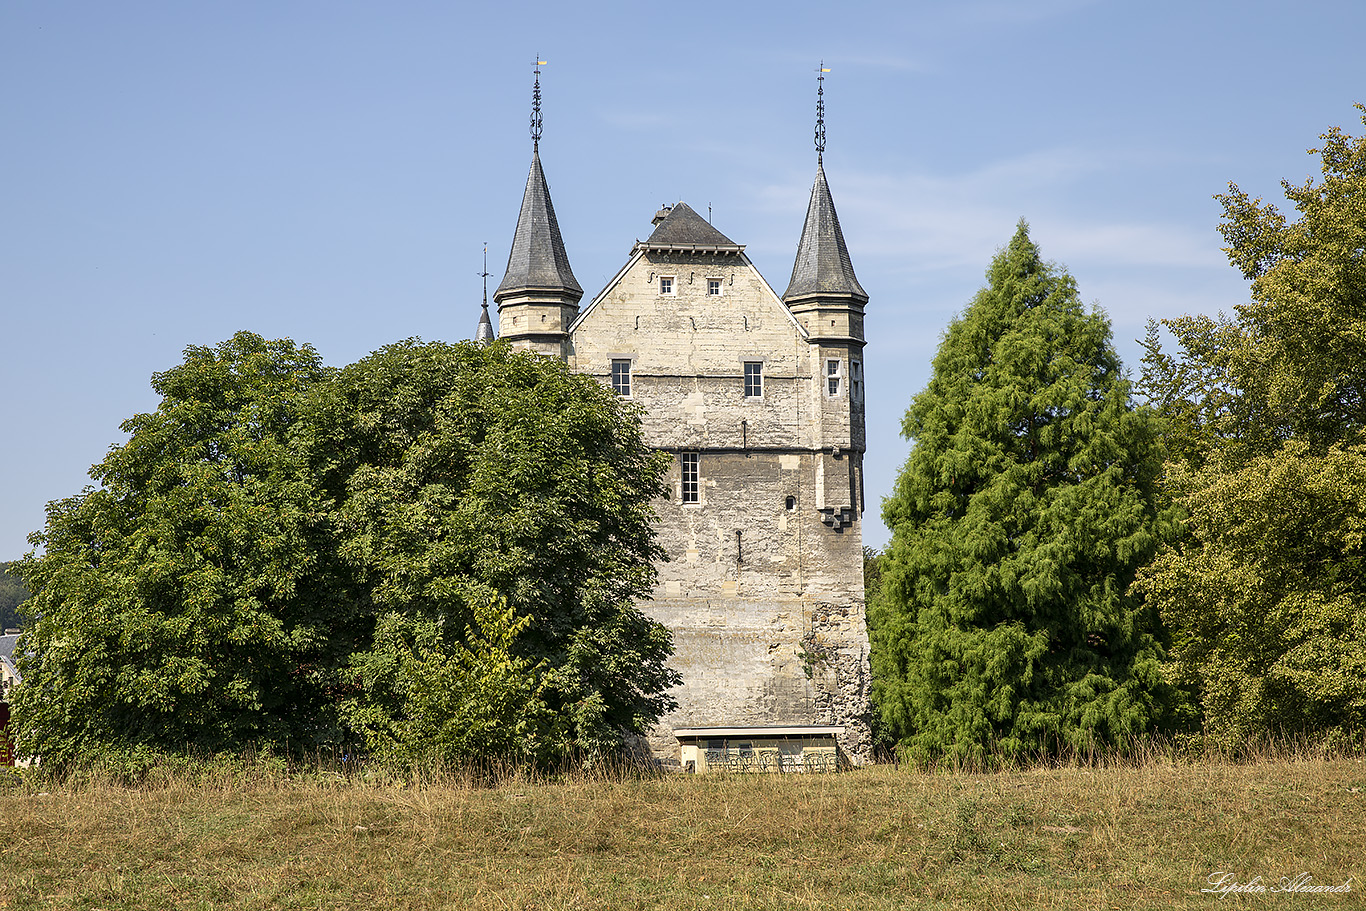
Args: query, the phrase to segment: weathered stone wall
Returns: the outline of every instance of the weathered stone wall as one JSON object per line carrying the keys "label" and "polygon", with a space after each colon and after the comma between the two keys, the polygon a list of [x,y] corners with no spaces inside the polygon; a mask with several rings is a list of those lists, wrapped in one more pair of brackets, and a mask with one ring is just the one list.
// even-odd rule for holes
{"label": "weathered stone wall", "polygon": [[[675,665],[685,680],[674,694],[680,706],[652,733],[651,746],[661,758],[677,760],[676,727],[794,723],[846,725],[843,749],[857,761],[870,750],[868,649],[862,578],[862,404],[849,397],[850,344],[813,345],[763,278],[743,255],[638,254],[575,325],[569,345],[571,368],[610,381],[612,359],[631,360],[632,399],[643,406],[646,439],[661,450],[699,453],[700,495],[698,503],[683,503],[680,460],[673,460],[670,498],[657,502],[659,541],[671,558],[660,567],[658,588],[646,610],[674,633]],[[763,396],[744,396],[744,361],[762,361]],[[824,374],[826,357],[842,359],[842,394],[830,397]],[[674,294],[660,294],[659,277],[674,277]],[[707,278],[722,280],[722,294],[707,295]]]}

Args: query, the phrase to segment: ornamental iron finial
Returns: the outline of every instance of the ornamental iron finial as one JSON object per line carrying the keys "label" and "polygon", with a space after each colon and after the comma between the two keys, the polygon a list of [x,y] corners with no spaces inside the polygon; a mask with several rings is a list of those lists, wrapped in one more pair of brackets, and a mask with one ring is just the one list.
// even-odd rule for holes
{"label": "ornamental iron finial", "polygon": [[823,86],[824,74],[830,72],[830,68],[825,68],[822,60],[818,70],[818,93],[816,109],[815,143],[818,154],[818,163],[823,163],[823,153],[825,149],[826,139],[824,117]]}
{"label": "ornamental iron finial", "polygon": [[487,270],[487,242],[484,242],[483,249],[483,271],[479,274],[483,280],[483,300],[482,307],[486,312],[488,307],[487,283],[487,279],[490,275]]}
{"label": "ornamental iron finial", "polygon": [[530,130],[533,141],[533,150],[538,151],[539,143],[542,133],[541,95],[539,80],[541,72],[540,67],[546,65],[546,61],[541,61],[538,56],[534,64],[535,77],[532,100],[532,111],[530,121]]}

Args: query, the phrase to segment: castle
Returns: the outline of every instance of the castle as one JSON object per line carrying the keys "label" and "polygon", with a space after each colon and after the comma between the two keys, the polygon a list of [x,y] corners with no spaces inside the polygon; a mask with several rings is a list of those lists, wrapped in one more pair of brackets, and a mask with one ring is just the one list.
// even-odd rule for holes
{"label": "castle", "polygon": [[[532,112],[533,157],[505,275],[497,289],[498,335],[516,347],[563,359],[573,371],[597,377],[619,395],[643,406],[645,439],[673,457],[669,497],[656,502],[659,541],[668,554],[646,612],[672,632],[682,685],[672,692],[679,706],[651,733],[650,746],[661,759],[678,761],[680,731],[827,730],[855,762],[866,759],[872,742],[868,725],[869,665],[862,571],[863,458],[865,447],[863,347],[866,295],[855,275],[823,168],[823,84],[817,102],[817,171],[789,285],[780,298],[738,245],[681,201],[656,213],[648,240],[636,243],[626,264],[585,307],[563,243],[539,155],[539,69]],[[486,300],[476,338],[494,336]]]}

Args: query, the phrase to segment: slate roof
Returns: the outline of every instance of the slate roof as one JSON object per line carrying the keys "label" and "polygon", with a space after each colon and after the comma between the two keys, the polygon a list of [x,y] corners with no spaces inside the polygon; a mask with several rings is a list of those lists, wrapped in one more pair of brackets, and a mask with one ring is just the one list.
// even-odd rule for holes
{"label": "slate roof", "polygon": [[505,275],[494,295],[495,302],[518,291],[532,290],[561,292],[577,301],[583,295],[583,290],[573,275],[554,211],[538,152],[534,151],[521,209]]}
{"label": "slate roof", "polygon": [[474,339],[478,343],[487,343],[495,340],[495,335],[491,321],[487,303],[484,303]]}
{"label": "slate roof", "polygon": [[678,202],[658,225],[650,236],[641,246],[650,251],[663,252],[687,252],[737,254],[743,251],[744,246],[735,243],[707,222],[684,202]]}
{"label": "slate roof", "polygon": [[786,302],[796,298],[817,295],[853,296],[867,302],[868,296],[856,278],[822,165],[818,164],[818,169],[811,195],[807,214],[789,286],[782,298]]}

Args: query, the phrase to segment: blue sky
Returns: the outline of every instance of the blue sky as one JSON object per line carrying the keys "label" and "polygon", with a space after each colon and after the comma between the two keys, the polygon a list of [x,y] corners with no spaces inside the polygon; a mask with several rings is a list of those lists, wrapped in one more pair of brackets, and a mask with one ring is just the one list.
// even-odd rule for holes
{"label": "blue sky", "polygon": [[[532,60],[545,59],[543,160],[573,268],[590,298],[625,261],[659,204],[685,200],[739,244],[780,292],[790,271],[816,161],[811,139],[816,65],[828,65],[826,169],[859,279],[869,293],[867,495],[877,504],[909,452],[898,425],[910,398],[925,385],[940,332],[981,286],[986,265],[1024,216],[1045,255],[1070,269],[1085,296],[1109,313],[1124,363],[1135,373],[1146,318],[1231,309],[1248,291],[1219,250],[1217,194],[1232,180],[1255,195],[1280,199],[1279,179],[1302,182],[1317,166],[1305,152],[1330,125],[1361,133],[1353,102],[1366,100],[1366,4],[1355,0],[1129,3],[1077,0],[1005,2],[643,3],[78,2],[11,0],[0,7],[0,339],[0,386],[8,432],[0,454],[0,560],[22,555],[48,501],[78,493],[130,414],[156,408],[149,377],[179,362],[185,345],[213,345],[241,329],[310,343],[337,366],[398,338],[468,338],[478,320],[481,245],[487,240],[495,287],[506,261],[531,153],[527,127]],[[865,515],[867,542],[882,545],[887,536],[875,507]]]}

